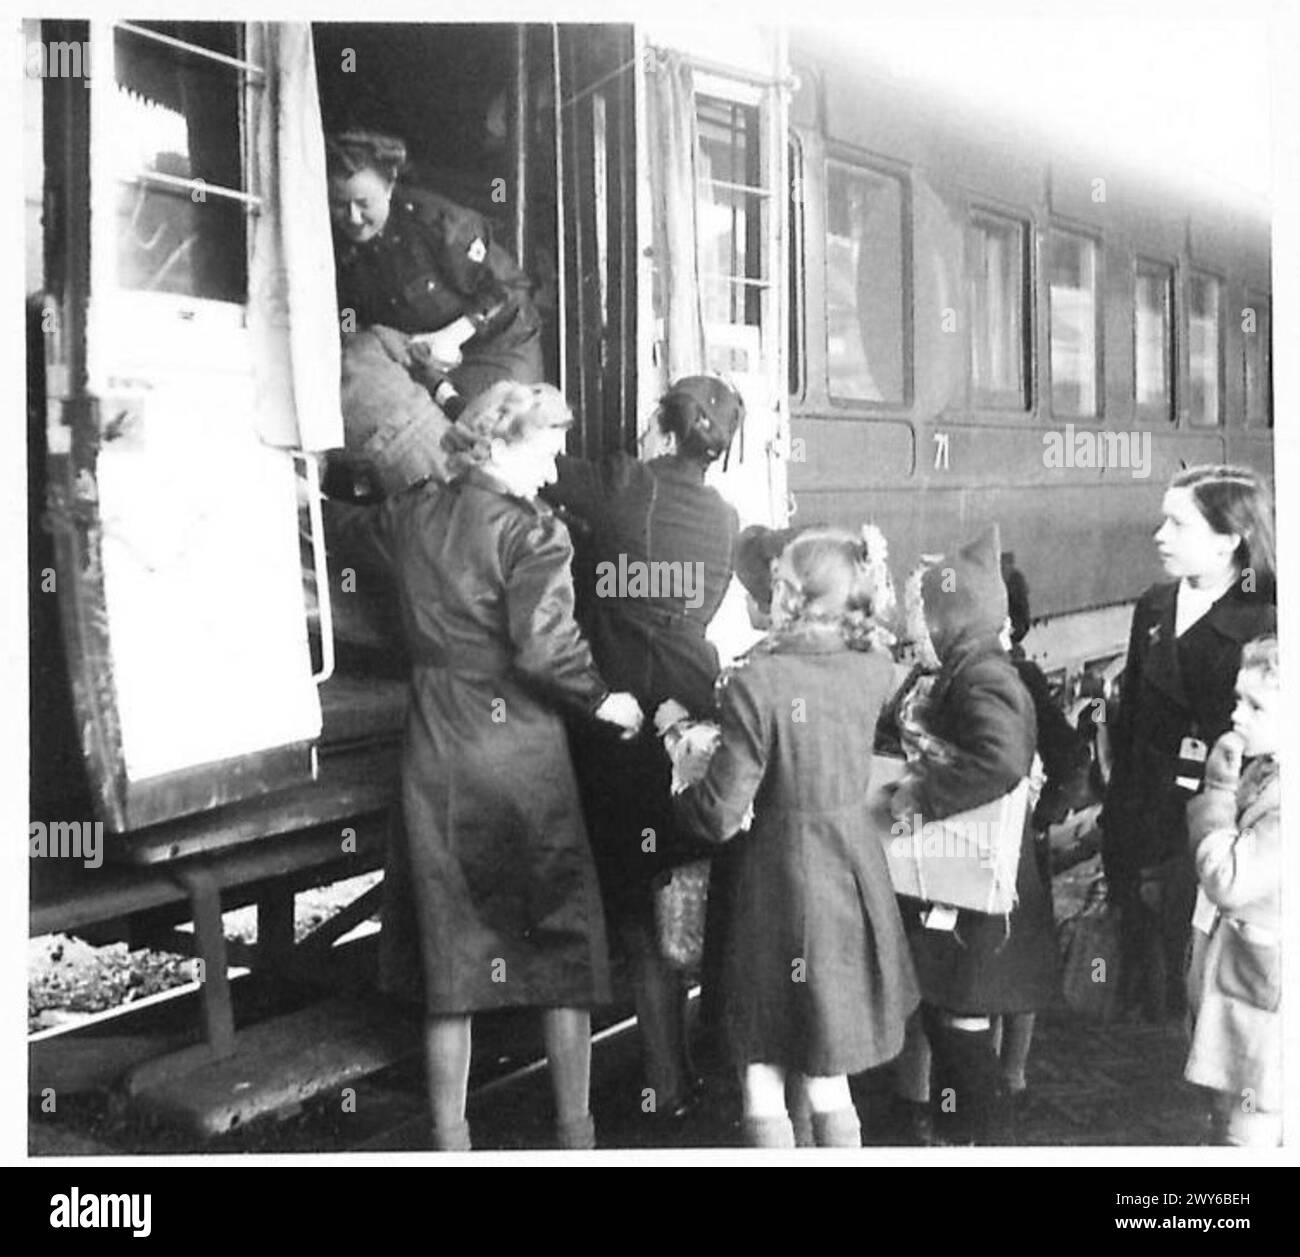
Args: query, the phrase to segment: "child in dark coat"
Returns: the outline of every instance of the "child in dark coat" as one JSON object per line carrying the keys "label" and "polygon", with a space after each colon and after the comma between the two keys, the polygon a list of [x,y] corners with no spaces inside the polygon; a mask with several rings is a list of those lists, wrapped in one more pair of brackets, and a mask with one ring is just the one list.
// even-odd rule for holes
{"label": "child in dark coat", "polygon": [[[910,634],[938,673],[921,681],[899,707],[905,743],[913,750],[889,804],[898,819],[940,820],[1005,796],[1030,773],[1037,738],[1033,702],[1008,658],[1000,637],[1007,615],[1007,595],[999,567],[998,531],[995,524],[962,550],[921,569],[908,584],[907,605]],[[1030,1012],[1050,1004],[1056,993],[1056,944],[1050,905],[1030,840],[1021,841],[1016,880],[1016,905],[1009,918],[963,910],[953,916],[915,900],[904,899],[904,917],[923,994],[925,1031],[933,1053],[933,1097],[940,1116],[950,1118],[946,1134],[956,1142],[988,1140],[1000,1102],[1001,1080],[991,1021],[995,1014]]]}
{"label": "child in dark coat", "polygon": [[918,1003],[918,991],[882,846],[870,823],[868,802],[874,724],[891,685],[892,661],[875,621],[887,584],[881,550],[842,531],[809,529],[788,546],[777,565],[772,610],[773,630],[731,677],[722,699],[720,744],[702,780],[675,797],[681,824],[704,839],[724,843],[738,834],[753,806],[753,827],[734,853],[720,995],[722,1025],[732,1061],[743,1071],[746,1139],[755,1146],[794,1147],[794,1132],[785,1097],[788,1075],[801,1074],[817,1143],[824,1146],[859,1146],[861,1134],[846,1077],[891,1060],[902,1048],[905,1022]]}

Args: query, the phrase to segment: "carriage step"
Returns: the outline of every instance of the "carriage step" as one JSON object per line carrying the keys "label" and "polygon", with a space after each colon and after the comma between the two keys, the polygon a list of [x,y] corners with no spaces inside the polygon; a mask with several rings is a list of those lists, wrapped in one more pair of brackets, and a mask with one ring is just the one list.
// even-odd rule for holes
{"label": "carriage step", "polygon": [[[177,1125],[206,1138],[227,1134],[262,1116],[294,1114],[305,1103],[392,1064],[419,1051],[419,1023],[385,1003],[336,999],[238,1030],[232,1054],[216,1060],[204,1044],[147,1061],[132,1072],[126,1083],[133,1107],[143,1116]],[[348,1097],[340,1095],[340,1105],[345,1107]]]}

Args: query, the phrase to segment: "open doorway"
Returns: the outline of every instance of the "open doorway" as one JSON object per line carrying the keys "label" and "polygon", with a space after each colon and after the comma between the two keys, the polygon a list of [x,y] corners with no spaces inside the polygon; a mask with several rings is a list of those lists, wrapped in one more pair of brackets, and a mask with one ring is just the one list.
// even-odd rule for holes
{"label": "open doorway", "polygon": [[533,300],[542,319],[545,378],[561,386],[558,346],[556,175],[553,76],[550,28],[534,24],[316,23],[312,32],[325,133],[358,127],[394,134],[406,142],[410,161],[402,179],[478,212],[488,223],[494,239],[520,266],[533,283]]}

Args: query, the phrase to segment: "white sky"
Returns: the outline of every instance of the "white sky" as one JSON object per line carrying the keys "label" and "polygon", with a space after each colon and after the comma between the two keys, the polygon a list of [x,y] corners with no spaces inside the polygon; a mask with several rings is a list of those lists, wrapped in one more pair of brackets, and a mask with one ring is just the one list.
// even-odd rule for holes
{"label": "white sky", "polygon": [[1139,0],[1123,13],[1107,12],[1103,6],[1078,3],[1068,15],[1055,7],[1034,16],[1000,5],[928,6],[920,16],[902,16],[890,7],[878,15],[866,4],[836,24],[837,39],[855,43],[899,72],[960,96],[1036,119],[1057,134],[1081,136],[1092,147],[1186,173],[1191,167],[1263,197],[1269,193],[1271,148],[1268,9],[1249,0],[1231,8],[1170,10]]}

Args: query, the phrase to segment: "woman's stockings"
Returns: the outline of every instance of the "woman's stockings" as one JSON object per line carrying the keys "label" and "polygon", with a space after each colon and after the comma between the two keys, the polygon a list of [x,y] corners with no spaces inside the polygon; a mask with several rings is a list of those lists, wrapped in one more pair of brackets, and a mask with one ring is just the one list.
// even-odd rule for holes
{"label": "woman's stockings", "polygon": [[467,1015],[428,1017],[425,1031],[426,1067],[435,1149],[447,1151],[466,1151],[470,1149],[469,1129],[465,1117],[471,1046],[471,1018]]}

